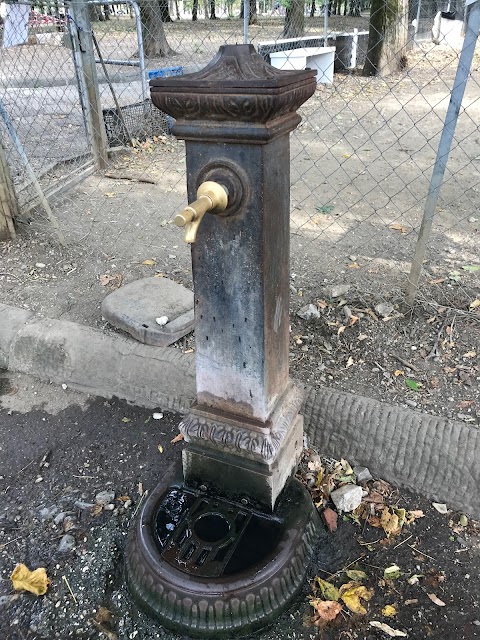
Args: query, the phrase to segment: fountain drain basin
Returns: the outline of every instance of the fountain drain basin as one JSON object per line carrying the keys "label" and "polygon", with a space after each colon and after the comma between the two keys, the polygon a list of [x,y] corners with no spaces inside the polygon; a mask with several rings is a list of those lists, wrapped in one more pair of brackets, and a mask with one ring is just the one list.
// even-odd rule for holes
{"label": "fountain drain basin", "polygon": [[285,489],[273,514],[243,503],[184,485],[179,471],[159,485],[148,498],[129,539],[126,557],[127,580],[131,591],[139,605],[158,618],[162,624],[178,632],[211,638],[230,637],[234,633],[246,633],[264,625],[284,611],[296,596],[304,581],[312,548],[319,533],[320,523],[308,493],[298,481],[292,479]]}

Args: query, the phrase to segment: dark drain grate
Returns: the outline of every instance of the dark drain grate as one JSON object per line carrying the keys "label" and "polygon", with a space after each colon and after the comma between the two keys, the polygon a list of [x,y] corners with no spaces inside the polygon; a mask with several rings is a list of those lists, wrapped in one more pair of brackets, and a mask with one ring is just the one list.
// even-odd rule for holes
{"label": "dark drain grate", "polygon": [[188,490],[175,488],[167,493],[158,510],[156,518],[155,537],[163,559],[183,572],[201,577],[217,577],[246,569],[264,556],[275,544],[280,534],[282,521],[272,516],[243,506],[237,503],[211,497]]}

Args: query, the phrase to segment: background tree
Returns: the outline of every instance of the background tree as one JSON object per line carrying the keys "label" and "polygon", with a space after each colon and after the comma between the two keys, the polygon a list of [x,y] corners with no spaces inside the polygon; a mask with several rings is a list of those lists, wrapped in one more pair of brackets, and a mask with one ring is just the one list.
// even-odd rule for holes
{"label": "background tree", "polygon": [[[144,51],[146,57],[164,57],[174,52],[168,44],[165,33],[164,26],[162,19],[162,9],[158,0],[142,0],[139,2],[144,38]],[[167,1],[167,10],[168,8],[168,0]]]}
{"label": "background tree", "polygon": [[406,66],[406,46],[408,38],[408,0],[372,0],[370,14],[369,36],[366,59],[363,70],[363,76],[371,76],[380,74],[385,75],[400,70]]}
{"label": "background tree", "polygon": [[215,20],[217,19],[215,11],[216,11],[216,9],[215,0],[209,0],[210,10],[210,17],[209,15],[210,20]]}
{"label": "background tree", "polygon": [[[256,0],[249,0],[249,14],[248,25],[256,24],[258,19],[257,10],[257,4]],[[244,4],[243,0],[242,0],[240,14],[239,18],[244,18]]]}
{"label": "background tree", "polygon": [[285,38],[292,38],[304,36],[305,20],[305,16],[304,12],[305,0],[284,0],[284,5],[286,10],[284,28],[282,36]]}
{"label": "background tree", "polygon": [[149,0],[152,2],[158,1],[160,6],[161,14],[162,21],[165,23],[168,22],[172,22],[172,17],[171,19],[169,4],[168,0]]}
{"label": "background tree", "polygon": [[193,0],[192,11],[192,21],[197,21],[198,19],[198,0]]}

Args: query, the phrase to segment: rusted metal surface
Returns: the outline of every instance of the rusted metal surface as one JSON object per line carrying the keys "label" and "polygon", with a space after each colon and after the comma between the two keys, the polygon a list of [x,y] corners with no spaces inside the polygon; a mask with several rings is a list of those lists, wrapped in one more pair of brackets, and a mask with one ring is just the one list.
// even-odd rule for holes
{"label": "rusted metal surface", "polygon": [[[276,433],[280,430],[272,421],[272,414],[289,414],[289,425],[282,424],[282,435],[274,455],[287,448],[288,433],[296,422],[297,412],[291,415],[280,404],[290,402],[288,370],[289,336],[289,260],[290,168],[289,133],[299,124],[298,107],[314,93],[316,85],[314,70],[281,72],[265,63],[251,45],[222,46],[215,59],[198,73],[172,78],[157,78],[151,81],[151,93],[154,104],[177,119],[173,129],[175,135],[186,140],[187,177],[189,201],[193,201],[201,184],[207,180],[223,185],[228,194],[228,205],[221,215],[204,214],[192,250],[195,303],[197,403],[203,420],[210,424],[209,432],[223,433],[224,452],[233,455],[226,443],[232,432],[224,415],[234,415],[245,435],[235,436],[240,445],[236,455],[250,455],[246,441],[259,440],[251,423]],[[271,465],[276,463],[269,450],[259,462],[268,467],[263,501],[272,506],[282,487],[272,487]],[[195,439],[196,451],[184,464],[187,480],[193,465],[199,473],[199,439]],[[290,459],[283,461],[290,473],[299,455],[289,449]],[[185,425],[195,424],[200,415],[194,411]],[[204,444],[208,451],[214,445],[206,438]],[[191,437],[186,426],[184,432],[187,442]]]}
{"label": "rusted metal surface", "polygon": [[208,637],[231,637],[234,632],[246,632],[269,622],[288,606],[304,582],[314,536],[318,536],[318,516],[306,489],[292,478],[303,447],[302,391],[289,380],[289,239],[290,177],[289,134],[301,120],[295,110],[315,91],[315,71],[281,72],[267,65],[249,45],[222,47],[213,62],[200,72],[189,76],[156,79],[151,82],[153,104],[177,119],[172,132],[186,141],[188,201],[192,203],[205,183],[214,183],[227,194],[226,206],[214,216],[198,201],[181,213],[181,221],[196,219],[194,233],[185,238],[192,243],[195,310],[197,401],[180,426],[187,445],[182,452],[184,483],[161,483],[149,497],[132,534],[127,551],[127,574],[131,589],[141,605],[177,631]]}

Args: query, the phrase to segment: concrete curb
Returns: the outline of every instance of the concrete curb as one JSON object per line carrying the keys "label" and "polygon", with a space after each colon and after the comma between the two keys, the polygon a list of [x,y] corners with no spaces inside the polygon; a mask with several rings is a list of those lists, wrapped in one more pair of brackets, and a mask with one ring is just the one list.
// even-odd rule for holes
{"label": "concrete curb", "polygon": [[[310,443],[326,455],[348,458],[351,463],[367,465],[373,474],[447,504],[452,508],[480,517],[480,430],[465,424],[394,406],[371,399],[326,388],[320,390],[306,387],[306,398],[303,409],[306,432]],[[106,335],[98,330],[69,322],[44,318],[23,310],[0,304],[0,367],[29,374],[93,394],[108,397],[115,396],[145,407],[165,409],[185,413],[195,398],[195,370],[194,357],[171,347],[150,347],[118,335]]]}

